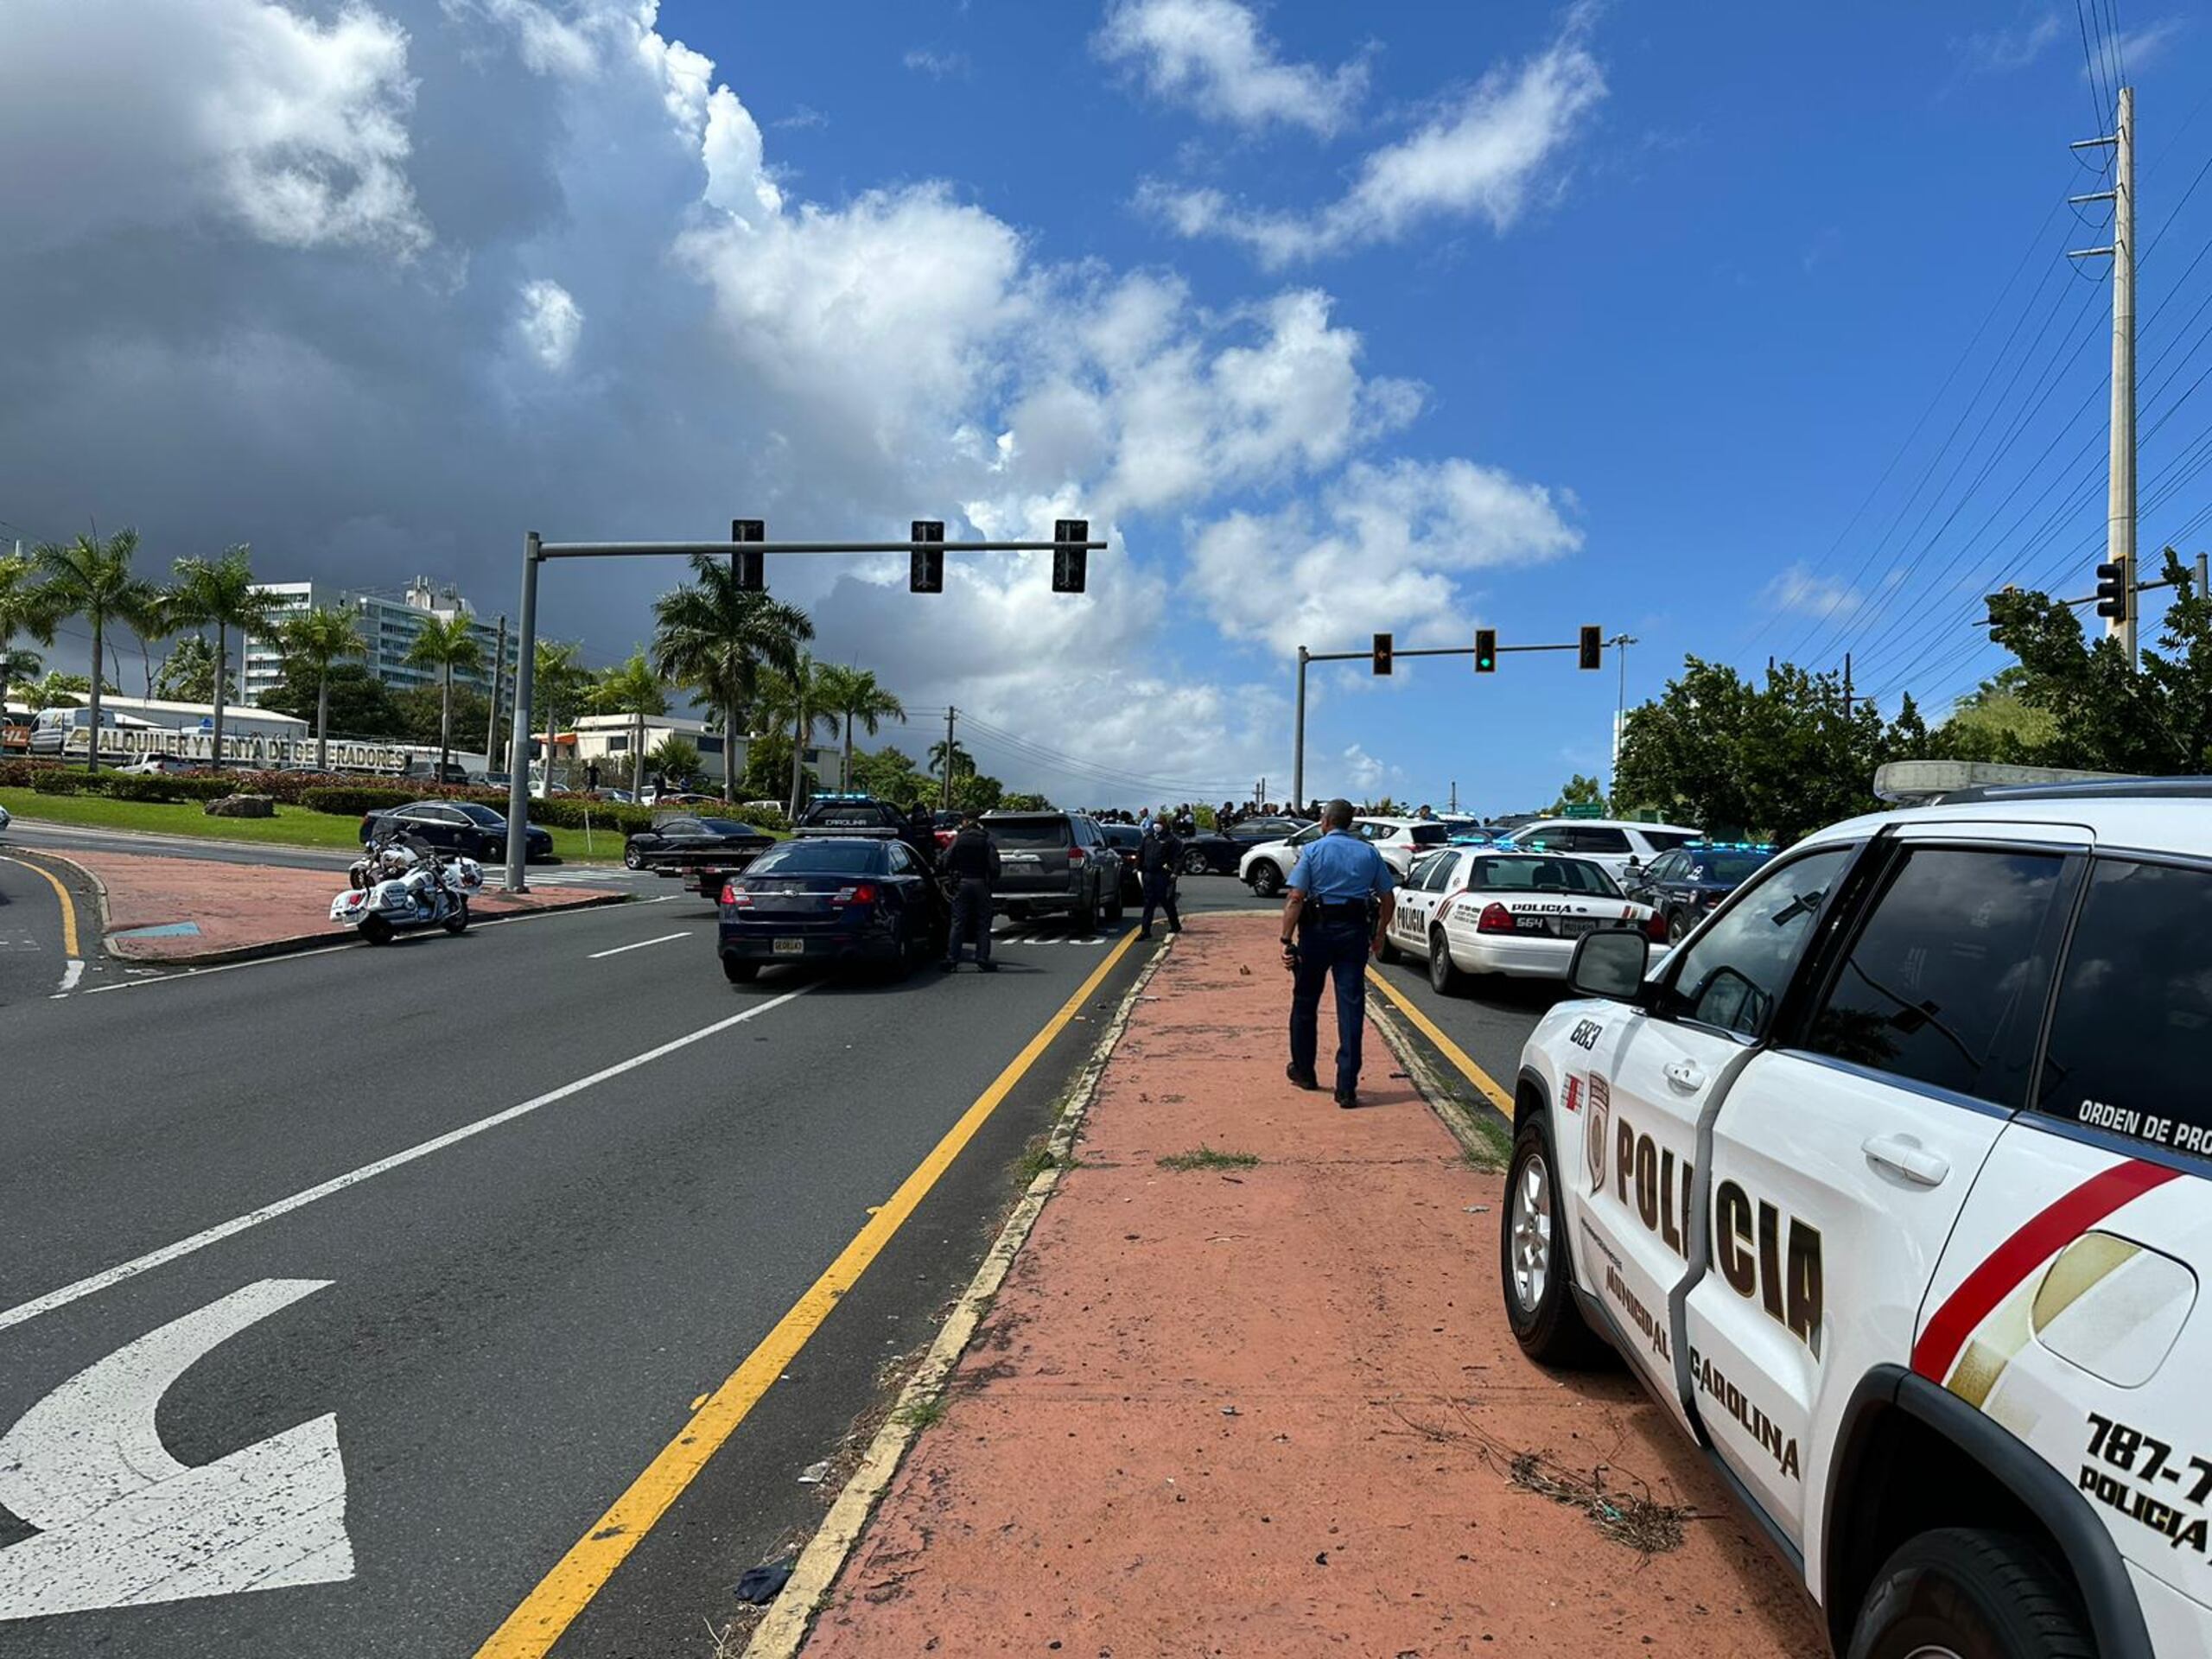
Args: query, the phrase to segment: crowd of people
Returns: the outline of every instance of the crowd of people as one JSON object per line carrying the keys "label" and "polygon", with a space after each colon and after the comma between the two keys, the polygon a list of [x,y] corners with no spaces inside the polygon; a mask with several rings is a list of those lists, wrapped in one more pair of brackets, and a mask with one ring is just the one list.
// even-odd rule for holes
{"label": "crowd of people", "polygon": [[1202,826],[1198,815],[1201,810],[1211,811],[1213,829],[1224,830],[1251,818],[1284,817],[1318,822],[1323,804],[1317,800],[1302,808],[1294,802],[1223,803],[1217,806],[1202,810],[1196,803],[1161,804],[1157,809],[1088,808],[1085,814],[1099,823],[1140,825],[1157,821],[1164,823],[1176,835],[1185,839],[1199,832]]}

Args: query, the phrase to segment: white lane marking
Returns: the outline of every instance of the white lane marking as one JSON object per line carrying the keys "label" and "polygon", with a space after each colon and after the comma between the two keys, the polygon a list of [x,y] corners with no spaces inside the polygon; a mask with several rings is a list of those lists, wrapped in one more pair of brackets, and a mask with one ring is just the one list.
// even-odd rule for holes
{"label": "white lane marking", "polygon": [[573,1096],[732,1028],[791,1001],[814,988],[810,982],[556,1089],[119,1264],[0,1313],[0,1330],[5,1330],[189,1255]]}
{"label": "white lane marking", "polygon": [[588,959],[596,960],[664,943],[691,937],[691,931],[687,930],[589,954]]}
{"label": "white lane marking", "polygon": [[78,1373],[34,1405],[0,1440],[0,1503],[39,1531],[0,1552],[0,1621],[349,1580],[355,1569],[344,1519],[346,1489],[334,1414],[326,1414],[197,1467],[180,1464],[157,1433],[156,1412],[165,1390],[213,1347],[331,1282],[264,1279],[149,1333]]}
{"label": "white lane marking", "polygon": [[86,964],[81,959],[69,958],[57,995],[66,995],[74,989],[83,975]]}

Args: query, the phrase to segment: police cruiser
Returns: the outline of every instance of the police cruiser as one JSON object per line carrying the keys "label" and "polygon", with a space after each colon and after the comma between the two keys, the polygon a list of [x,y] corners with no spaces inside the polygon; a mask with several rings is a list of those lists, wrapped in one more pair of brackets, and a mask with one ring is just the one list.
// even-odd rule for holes
{"label": "police cruiser", "polygon": [[1522,977],[1566,978],[1578,941],[1597,928],[1640,928],[1662,945],[1667,938],[1664,923],[1649,906],[1630,901],[1601,861],[1579,855],[1472,848],[1451,848],[1422,858],[1401,885],[1382,950],[1386,961],[1404,953],[1427,962],[1432,985],[1440,995],[1459,993],[1470,975],[1495,974]]}
{"label": "police cruiser", "polygon": [[1643,935],[1601,930],[1578,944],[1567,1001],[1543,1019],[1523,1051],[1503,1227],[1503,1297],[1522,1349],[1541,1362],[1570,1362],[1610,1343],[1706,1453],[1823,1608],[1835,1648],[1856,1659],[2212,1654],[2212,1433],[2197,1394],[2212,1371],[2212,1308],[2197,1311],[2212,1231],[2212,779],[2003,788],[1830,827],[1778,855],[1650,970]]}

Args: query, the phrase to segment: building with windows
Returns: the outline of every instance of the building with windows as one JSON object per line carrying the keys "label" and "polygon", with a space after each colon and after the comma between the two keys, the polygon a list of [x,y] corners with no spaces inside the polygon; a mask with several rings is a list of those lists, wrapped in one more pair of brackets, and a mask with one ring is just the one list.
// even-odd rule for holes
{"label": "building with windows", "polygon": [[[362,660],[374,675],[396,691],[439,684],[438,671],[404,660],[427,619],[468,615],[481,649],[482,663],[478,670],[455,671],[454,681],[489,696],[493,684],[493,662],[501,632],[496,625],[474,620],[474,607],[455,588],[418,575],[395,595],[391,590],[355,590],[311,582],[257,584],[258,591],[272,602],[277,621],[316,607],[338,607],[353,612],[366,648]],[[253,704],[280,683],[283,662],[274,638],[256,633],[245,641],[240,690],[243,701]],[[516,632],[507,632],[500,685],[512,689],[519,648]]]}

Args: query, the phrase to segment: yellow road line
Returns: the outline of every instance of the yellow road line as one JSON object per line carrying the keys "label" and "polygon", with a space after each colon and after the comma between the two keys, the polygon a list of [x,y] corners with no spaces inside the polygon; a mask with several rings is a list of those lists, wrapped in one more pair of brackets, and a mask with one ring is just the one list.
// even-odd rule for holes
{"label": "yellow road line", "polygon": [[53,887],[60,903],[65,955],[71,959],[80,959],[79,938],[73,902],[64,883],[49,871],[40,866],[19,858],[11,858],[4,860],[34,872]]}
{"label": "yellow road line", "polygon": [[1401,1013],[1404,1014],[1464,1077],[1510,1122],[1514,1115],[1514,1098],[1378,970],[1370,966],[1367,977]]}
{"label": "yellow road line", "polygon": [[995,1111],[1136,942],[1133,932],[1122,940],[976,1101],[730,1376],[703,1401],[683,1427],[477,1650],[476,1659],[541,1659],[738,1427]]}

